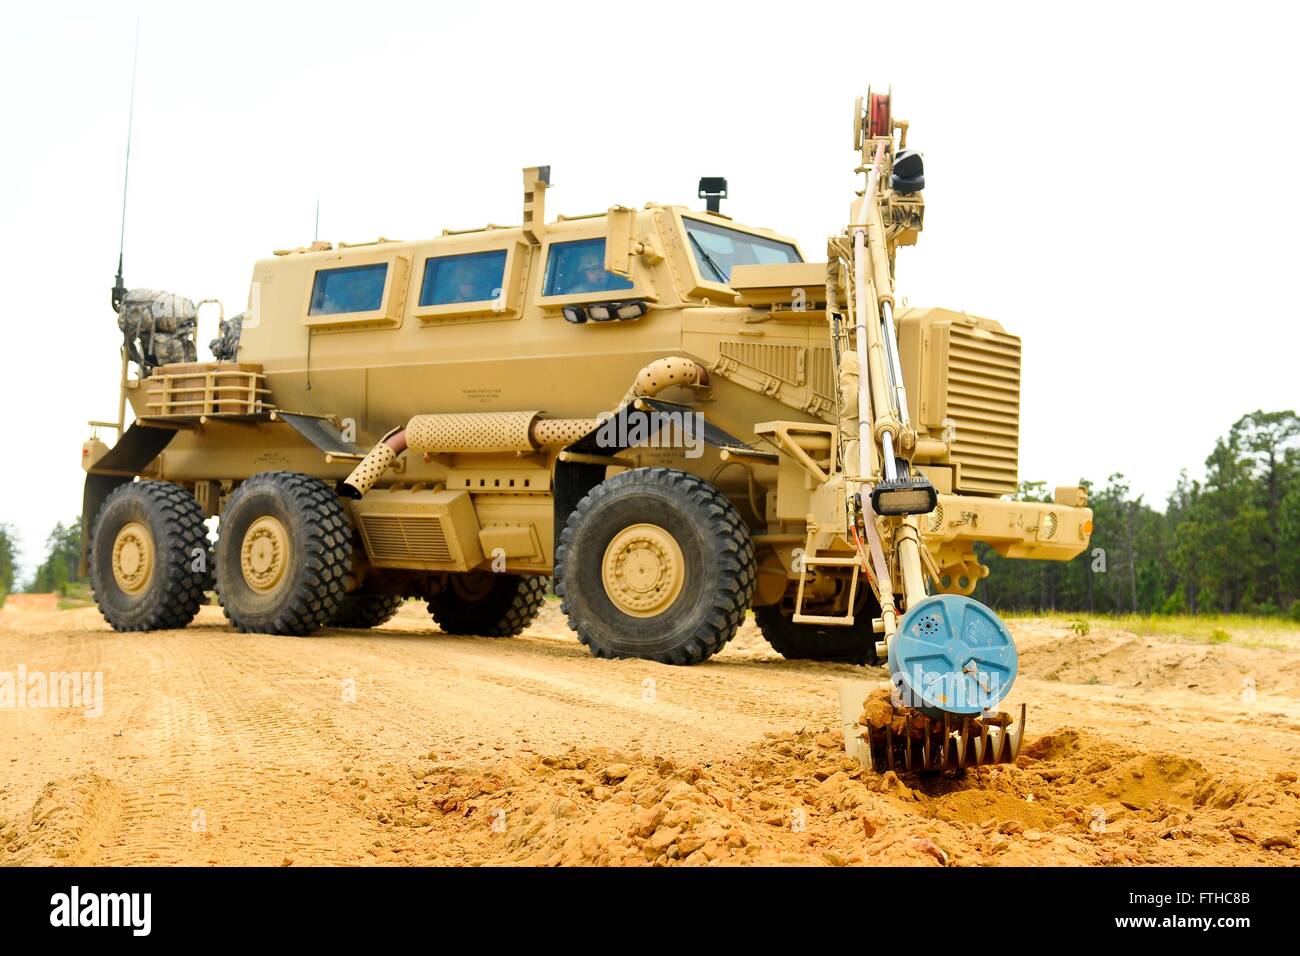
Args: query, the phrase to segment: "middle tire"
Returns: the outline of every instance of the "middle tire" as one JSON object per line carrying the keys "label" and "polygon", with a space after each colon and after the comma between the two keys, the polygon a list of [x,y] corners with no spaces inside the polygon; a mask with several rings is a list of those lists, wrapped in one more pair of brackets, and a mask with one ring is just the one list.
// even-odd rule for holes
{"label": "middle tire", "polygon": [[394,595],[359,593],[352,593],[344,596],[337,611],[328,623],[331,627],[365,629],[377,627],[394,617],[405,600],[401,595]]}
{"label": "middle tire", "polygon": [[335,618],[345,596],[352,551],[352,530],[346,511],[334,490],[324,481],[296,472],[264,472],[246,479],[233,493],[220,521],[216,564],[218,593],[227,617],[242,631],[292,635],[307,635]]}
{"label": "middle tire", "polygon": [[859,611],[855,616],[855,624],[850,627],[796,623],[775,604],[754,608],[756,622],[766,641],[787,660],[805,660],[869,665],[878,663],[875,634],[870,611]]}
{"label": "middle tire", "polygon": [[510,637],[518,635],[534,620],[545,598],[548,578],[544,577],[475,571],[469,573],[448,575],[448,586],[428,600],[428,608],[435,622],[444,633],[452,635],[471,635],[487,637]]}
{"label": "middle tire", "polygon": [[754,550],[748,529],[731,503],[714,486],[687,472],[664,468],[641,468],[621,473],[601,483],[580,501],[566,523],[556,557],[556,589],[572,628],[596,657],[633,657],[680,665],[699,663],[717,653],[734,635],[751,602],[756,576]]}

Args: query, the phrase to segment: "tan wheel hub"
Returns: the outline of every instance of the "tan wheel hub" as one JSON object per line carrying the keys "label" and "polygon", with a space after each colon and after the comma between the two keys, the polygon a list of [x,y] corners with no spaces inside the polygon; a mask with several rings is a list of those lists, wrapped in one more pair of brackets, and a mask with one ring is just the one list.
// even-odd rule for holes
{"label": "tan wheel hub", "polygon": [[660,614],[673,604],[680,594],[684,583],[685,565],[682,551],[672,535],[657,525],[643,523],[630,526],[615,535],[606,549],[602,565],[602,582],[609,599],[624,613],[636,617],[650,617]]}
{"label": "tan wheel hub", "polygon": [[272,591],[280,584],[289,561],[289,537],[283,525],[276,517],[264,516],[254,521],[245,534],[241,547],[241,569],[245,580],[249,587],[258,592],[265,593]]}
{"label": "tan wheel hub", "polygon": [[122,591],[129,594],[137,594],[146,588],[152,577],[155,559],[155,548],[152,536],[147,526],[139,522],[130,522],[121,528],[115,539],[112,554],[112,570],[115,582]]}

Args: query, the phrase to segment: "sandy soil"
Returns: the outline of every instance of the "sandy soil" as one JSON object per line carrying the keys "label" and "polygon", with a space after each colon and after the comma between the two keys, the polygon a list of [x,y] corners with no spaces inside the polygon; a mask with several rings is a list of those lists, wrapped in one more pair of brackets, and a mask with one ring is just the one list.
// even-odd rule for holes
{"label": "sandy soil", "polygon": [[1295,864],[1300,862],[1300,631],[1255,647],[1147,638],[1096,628],[1087,636],[1047,621],[1014,621],[1023,670],[1008,704],[1030,704],[1026,745],[1018,765],[925,779],[872,774],[845,757],[838,727],[837,681],[885,677],[883,670],[782,661],[749,625],[708,665],[679,669],[638,661],[596,661],[579,645],[552,604],[524,637],[507,640],[449,637],[435,630],[420,604],[408,604],[394,621],[374,632],[333,630],[305,640],[237,634],[208,606],[187,631],[116,635],[92,608],[66,611],[12,599],[0,614],[0,692],[5,674],[102,673],[102,715],[86,716],[87,707],[0,706],[0,862],[33,864],[747,864]]}

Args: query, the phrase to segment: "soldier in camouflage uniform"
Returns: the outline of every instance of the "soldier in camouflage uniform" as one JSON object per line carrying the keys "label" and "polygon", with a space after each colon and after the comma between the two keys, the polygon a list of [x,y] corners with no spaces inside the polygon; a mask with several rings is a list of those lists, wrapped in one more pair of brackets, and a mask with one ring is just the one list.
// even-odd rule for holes
{"label": "soldier in camouflage uniform", "polygon": [[154,290],[139,289],[126,292],[119,307],[118,324],[122,331],[129,358],[140,366],[141,376],[147,376],[159,365],[182,362],[196,362],[197,354],[194,338],[197,326],[197,309],[192,301],[184,297]]}
{"label": "soldier in camouflage uniform", "polygon": [[239,340],[245,313],[241,313],[229,319],[220,319],[219,324],[219,336],[210,342],[210,349],[216,361],[235,361],[239,345]]}

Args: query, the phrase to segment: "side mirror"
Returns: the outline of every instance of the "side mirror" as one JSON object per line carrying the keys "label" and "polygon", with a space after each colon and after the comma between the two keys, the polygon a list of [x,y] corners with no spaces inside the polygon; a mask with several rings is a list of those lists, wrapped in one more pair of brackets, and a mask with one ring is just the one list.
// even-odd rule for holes
{"label": "side mirror", "polygon": [[605,246],[605,254],[604,267],[606,271],[627,279],[631,279],[631,259],[634,249],[635,209],[622,206],[614,206],[609,209],[607,217],[608,229]]}

